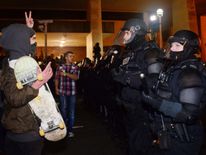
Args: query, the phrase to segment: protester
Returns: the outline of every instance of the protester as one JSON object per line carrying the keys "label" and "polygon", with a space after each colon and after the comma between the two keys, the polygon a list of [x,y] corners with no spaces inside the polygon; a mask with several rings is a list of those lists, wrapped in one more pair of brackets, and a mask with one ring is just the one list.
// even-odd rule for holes
{"label": "protester", "polygon": [[29,56],[34,55],[35,51],[36,43],[36,37],[35,32],[32,28],[34,23],[30,12],[28,17],[26,12],[25,14],[26,20],[27,25],[23,24],[12,24],[8,26],[2,30],[2,35],[0,39],[0,43],[3,48],[8,54],[8,61],[6,61],[2,70],[2,75],[0,78],[0,88],[5,96],[4,111],[2,118],[2,123],[6,131],[5,151],[7,155],[41,155],[43,144],[42,138],[39,135],[39,127],[38,120],[33,113],[28,103],[36,97],[37,97],[39,92],[39,88],[51,78],[52,74],[52,70],[49,63],[48,65],[42,73],[43,79],[45,80],[35,82],[31,85],[26,85],[21,89],[16,88],[16,79],[14,74],[14,70],[15,62],[20,58],[27,55]]}
{"label": "protester", "polygon": [[59,66],[56,71],[55,80],[55,88],[56,94],[60,96],[60,109],[65,122],[68,127],[68,137],[72,137],[74,136],[73,129],[75,118],[75,114],[76,94],[76,80],[80,79],[79,78],[79,68],[78,66],[74,64],[74,53],[70,51],[67,51],[64,56],[66,63]]}

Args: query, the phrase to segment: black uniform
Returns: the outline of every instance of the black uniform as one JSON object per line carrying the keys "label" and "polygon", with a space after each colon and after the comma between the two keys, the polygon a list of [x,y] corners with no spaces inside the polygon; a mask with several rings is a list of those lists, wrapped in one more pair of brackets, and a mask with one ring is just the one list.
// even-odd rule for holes
{"label": "black uniform", "polygon": [[149,95],[143,92],[143,98],[145,102],[150,104],[152,108],[156,109],[156,112],[153,113],[153,131],[157,138],[157,148],[152,149],[150,154],[167,155],[175,155],[173,154],[182,155],[198,155],[200,151],[201,146],[203,142],[204,135],[203,128],[200,122],[199,117],[205,105],[205,99],[204,95],[206,83],[205,69],[203,64],[193,56],[197,51],[199,46],[198,37],[193,32],[185,30],[177,31],[171,41],[169,39],[169,43],[177,42],[184,46],[184,50],[176,53],[173,51],[170,60],[166,60],[166,64],[163,69],[159,76],[158,82],[150,92]]}
{"label": "black uniform", "polygon": [[122,88],[117,98],[119,104],[123,105],[125,111],[124,115],[124,119],[127,130],[128,139],[129,147],[129,154],[131,155],[142,154],[146,152],[151,146],[152,142],[152,137],[150,133],[148,125],[149,123],[148,114],[143,106],[141,101],[142,81],[139,74],[143,73],[151,77],[155,77],[155,74],[158,74],[161,68],[161,63],[158,62],[158,57],[160,56],[161,52],[157,46],[154,42],[149,42],[144,39],[144,35],[146,34],[146,25],[141,20],[135,19],[131,19],[126,22],[123,28],[123,32],[125,29],[132,31],[131,29],[137,30],[137,32],[132,34],[132,39],[125,43],[126,45],[125,51],[123,56],[121,65],[113,73],[113,79],[121,84]]}

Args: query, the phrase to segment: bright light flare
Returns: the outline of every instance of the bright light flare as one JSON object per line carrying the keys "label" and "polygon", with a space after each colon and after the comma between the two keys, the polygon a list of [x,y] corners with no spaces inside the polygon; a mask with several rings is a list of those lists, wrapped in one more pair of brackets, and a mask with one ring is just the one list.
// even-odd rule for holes
{"label": "bright light flare", "polygon": [[151,15],[150,17],[150,21],[156,21],[157,20],[157,16],[155,15]]}
{"label": "bright light flare", "polygon": [[164,13],[163,9],[159,8],[158,10],[157,8],[156,14],[157,12],[157,16],[162,17],[163,15],[163,11]]}

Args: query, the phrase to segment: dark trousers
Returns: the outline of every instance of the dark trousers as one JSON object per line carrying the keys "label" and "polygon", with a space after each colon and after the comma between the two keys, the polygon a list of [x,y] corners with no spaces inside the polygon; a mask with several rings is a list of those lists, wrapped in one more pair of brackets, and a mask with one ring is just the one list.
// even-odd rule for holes
{"label": "dark trousers", "polygon": [[157,147],[152,148],[148,154],[149,155],[199,155],[200,153],[201,148],[203,144],[204,134],[203,128],[200,126],[199,126],[193,125],[195,126],[191,126],[190,130],[189,128],[189,134],[190,132],[192,136],[191,140],[192,138],[191,142],[183,142],[178,139],[174,137],[170,136],[171,142],[170,148],[166,150],[162,150]]}
{"label": "dark trousers", "polygon": [[24,142],[17,142],[12,140],[7,137],[6,136],[5,147],[6,155],[41,155],[42,150],[43,146],[43,141],[39,140],[38,141]]}
{"label": "dark trousers", "polygon": [[173,142],[174,147],[173,145],[169,150],[162,150],[158,148],[152,148],[148,154],[146,155],[200,155],[200,150],[202,145],[197,142],[189,143],[183,143],[175,141],[175,143],[173,140]]}
{"label": "dark trousers", "polygon": [[[0,152],[4,150],[4,144],[5,134],[6,134],[5,130],[2,125],[1,122],[0,122]],[[0,121],[2,120],[1,119],[3,112],[2,108],[0,108]]]}
{"label": "dark trousers", "polygon": [[126,126],[128,138],[128,149],[129,155],[145,155],[152,146],[152,141],[153,139],[151,133],[149,124],[148,119],[147,113],[142,110],[141,107],[136,107],[136,109],[135,110],[127,111],[126,116]]}

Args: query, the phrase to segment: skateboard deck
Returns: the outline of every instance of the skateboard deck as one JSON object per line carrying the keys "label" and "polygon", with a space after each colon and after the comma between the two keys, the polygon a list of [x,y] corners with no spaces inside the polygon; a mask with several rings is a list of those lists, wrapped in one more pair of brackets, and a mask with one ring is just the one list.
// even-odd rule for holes
{"label": "skateboard deck", "polygon": [[[39,133],[40,135],[45,137],[47,140],[52,141],[57,141],[62,139],[66,136],[67,132],[65,124],[57,105],[51,92],[49,88],[48,84],[44,84],[39,90],[39,93],[37,97],[28,103],[33,114],[40,120]],[[17,87],[18,89],[22,89],[24,85],[30,85],[37,80],[42,80],[41,74],[37,76],[37,71],[39,67],[39,66],[35,59],[32,58],[28,56],[24,56],[20,58],[19,58],[16,63],[14,67],[14,71],[17,82]]]}

